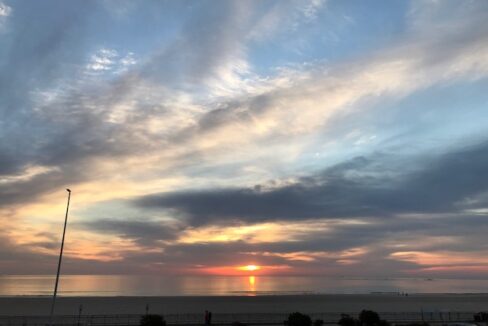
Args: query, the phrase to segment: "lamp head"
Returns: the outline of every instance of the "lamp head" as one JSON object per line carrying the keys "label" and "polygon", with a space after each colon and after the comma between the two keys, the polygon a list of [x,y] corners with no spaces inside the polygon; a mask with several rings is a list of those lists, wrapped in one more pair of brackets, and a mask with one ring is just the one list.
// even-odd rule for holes
{"label": "lamp head", "polygon": [[71,193],[71,190],[67,188],[67,190],[66,188],[67,192]]}

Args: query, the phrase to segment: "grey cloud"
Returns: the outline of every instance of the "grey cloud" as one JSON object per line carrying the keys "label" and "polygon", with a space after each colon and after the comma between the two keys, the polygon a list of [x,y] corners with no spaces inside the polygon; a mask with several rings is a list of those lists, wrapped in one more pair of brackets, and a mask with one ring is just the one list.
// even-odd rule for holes
{"label": "grey cloud", "polygon": [[[82,6],[56,1],[47,1],[40,3],[17,2],[14,6],[15,15],[11,19],[9,31],[0,41],[0,136],[2,140],[0,147],[0,174],[12,176],[19,175],[29,165],[45,164],[45,156],[56,153],[43,152],[46,142],[55,143],[54,147],[59,148],[66,137],[51,138],[53,131],[70,122],[49,121],[43,120],[35,110],[37,103],[32,99],[32,94],[55,86],[63,80],[79,71],[79,66],[85,58],[85,52],[81,50],[85,43],[87,31],[82,27],[89,18],[93,5],[91,1],[84,2]],[[53,179],[39,178],[47,184],[24,187],[25,181],[15,185],[0,186],[2,195],[2,203],[7,203],[6,197],[13,198],[15,202],[19,201],[15,194],[19,192],[32,192],[32,189],[53,189],[47,185],[59,185],[59,173],[52,173]],[[66,182],[71,181],[72,177],[66,177]],[[22,187],[26,191],[16,191]]]}
{"label": "grey cloud", "polygon": [[92,6],[91,1],[84,2],[83,7],[58,1],[46,1],[41,3],[29,3],[17,2],[15,8],[15,17],[10,21],[13,25],[8,35],[1,40],[0,55],[0,119],[3,123],[0,135],[8,137],[9,142],[2,143],[3,147],[22,147],[25,154],[32,145],[37,136],[44,131],[46,127],[36,124],[36,120],[32,118],[32,110],[35,105],[31,96],[33,91],[46,89],[55,85],[66,77],[76,73],[78,68],[77,64],[83,62],[85,53],[81,49],[85,40],[86,30],[81,27],[88,17]]}
{"label": "grey cloud", "polygon": [[[240,220],[251,222],[270,220],[292,219],[330,218],[362,216],[387,217],[401,213],[454,212],[463,209],[463,200],[488,190],[488,143],[484,143],[444,155],[436,159],[426,160],[416,169],[409,168],[404,170],[398,165],[395,177],[381,176],[381,168],[387,166],[388,161],[376,162],[374,156],[369,158],[361,157],[326,170],[322,174],[305,179],[295,184],[262,191],[261,187],[218,189],[157,194],[136,199],[135,204],[141,207],[170,210],[196,224]],[[404,165],[415,164],[419,166],[418,162],[404,161]],[[363,173],[370,172],[371,168],[377,169],[373,175]]]}
{"label": "grey cloud", "polygon": [[16,158],[14,154],[10,153],[9,153],[5,151],[0,153],[0,176],[3,175],[11,175],[17,172],[18,170],[19,163]]}
{"label": "grey cloud", "polygon": [[194,83],[203,80],[213,73],[220,64],[238,53],[240,47],[240,43],[245,32],[245,22],[248,3],[242,3],[223,1],[219,1],[210,6],[204,4],[195,9],[198,14],[191,18],[184,28],[179,39],[174,44],[157,55],[141,71],[143,76],[155,78],[159,81],[163,80],[165,84],[172,83],[176,80],[178,84],[187,82]]}
{"label": "grey cloud", "polygon": [[106,233],[118,235],[123,238],[127,238],[135,240],[139,244],[145,246],[157,246],[157,241],[167,241],[175,239],[179,234],[181,228],[177,226],[168,223],[164,224],[159,222],[151,221],[123,220],[107,219],[99,219],[88,222],[81,223],[76,226],[98,233]]}
{"label": "grey cloud", "polygon": [[[428,166],[401,185],[400,195],[403,194],[403,198],[398,203],[406,209],[413,207],[415,211],[441,211],[454,210],[463,206],[461,201],[464,200],[488,190],[487,182],[488,180],[488,141],[478,145],[470,146],[444,156],[440,159],[431,162],[427,162]],[[393,200],[392,204],[395,205]]]}
{"label": "grey cloud", "polygon": [[0,206],[6,206],[24,203],[38,198],[41,194],[49,192],[55,189],[62,189],[66,187],[70,184],[76,183],[87,178],[84,170],[84,166],[77,166],[75,167],[66,167],[64,171],[53,171],[37,175],[27,180],[10,183],[6,183],[0,184]]}
{"label": "grey cloud", "polygon": [[31,247],[27,245],[19,245],[12,241],[8,235],[3,232],[0,232],[0,268],[3,274],[23,274],[27,275],[32,273],[34,271],[41,273],[54,273],[57,261],[56,256],[32,251]]}
{"label": "grey cloud", "polygon": [[232,243],[206,243],[173,245],[165,248],[162,258],[165,262],[174,263],[189,264],[209,266],[234,265],[238,265],[250,260],[256,259],[256,257],[247,250],[249,247],[245,242],[234,242]]}

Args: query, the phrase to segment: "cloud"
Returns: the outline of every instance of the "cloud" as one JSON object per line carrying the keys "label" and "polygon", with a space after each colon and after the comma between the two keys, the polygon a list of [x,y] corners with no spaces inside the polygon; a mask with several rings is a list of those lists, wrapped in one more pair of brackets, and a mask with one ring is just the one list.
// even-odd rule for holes
{"label": "cloud", "polygon": [[120,237],[132,239],[138,244],[145,247],[152,246],[156,246],[157,248],[158,243],[173,240],[178,236],[179,230],[180,228],[175,225],[161,223],[149,221],[127,220],[101,219],[97,219],[89,222],[80,223],[79,227],[90,230],[97,233],[108,233],[116,235]]}
{"label": "cloud", "polygon": [[0,183],[0,205],[3,207],[19,204],[23,204],[37,200],[43,195],[51,192],[56,189],[63,189],[70,184],[74,184],[87,179],[81,167],[68,167],[63,171],[54,169],[23,178],[21,177],[16,180],[16,182],[8,182]]}
{"label": "cloud", "polygon": [[16,159],[15,155],[12,155],[12,153],[4,152],[0,154],[0,175],[9,175],[13,174],[17,171],[18,165],[17,159]]}
{"label": "cloud", "polygon": [[374,157],[360,157],[327,169],[321,174],[303,179],[294,184],[268,189],[257,186],[253,188],[233,188],[167,193],[145,196],[137,200],[136,204],[141,207],[171,210],[178,216],[190,219],[191,223],[200,224],[216,222],[224,223],[239,220],[250,222],[273,220],[356,217],[389,217],[400,213],[455,212],[463,209],[463,202],[488,190],[488,142],[446,154],[436,159],[427,159],[412,171],[406,170],[404,174],[399,168],[396,176],[387,177],[382,175],[382,170],[388,167],[388,160],[381,161]]}
{"label": "cloud", "polygon": [[98,74],[106,72],[113,72],[119,74],[127,72],[133,65],[137,64],[137,61],[133,52],[129,52],[124,55],[118,53],[115,49],[101,48],[94,54],[90,58],[89,62],[86,66],[87,74]]}
{"label": "cloud", "polygon": [[219,1],[218,9],[214,10],[212,6],[200,5],[198,15],[193,16],[184,26],[180,37],[169,46],[154,54],[139,71],[139,76],[145,78],[177,88],[186,85],[193,85],[203,82],[217,72],[222,64],[239,56],[242,49],[241,35],[245,33],[251,5],[248,3]]}
{"label": "cloud", "polygon": [[100,49],[96,54],[92,55],[91,60],[91,62],[87,65],[87,69],[98,71],[102,70],[103,71],[107,70],[111,70],[114,64],[114,59],[118,57],[119,56],[117,52],[118,51],[116,51],[112,49]]}
{"label": "cloud", "polygon": [[48,272],[53,274],[57,261],[56,256],[33,251],[31,247],[18,244],[3,230],[0,234],[0,268],[4,274],[32,274],[33,271],[44,273]]}
{"label": "cloud", "polygon": [[317,14],[318,11],[325,5],[326,1],[324,0],[312,0],[302,8],[303,15],[305,16],[308,21],[310,21],[316,18]]}
{"label": "cloud", "polygon": [[10,16],[12,12],[12,8],[1,2],[0,3],[0,17],[6,17]]}

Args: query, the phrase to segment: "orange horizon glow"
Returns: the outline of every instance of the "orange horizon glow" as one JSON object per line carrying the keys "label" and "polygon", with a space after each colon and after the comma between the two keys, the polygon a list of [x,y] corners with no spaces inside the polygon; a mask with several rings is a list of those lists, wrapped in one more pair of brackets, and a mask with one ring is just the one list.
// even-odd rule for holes
{"label": "orange horizon glow", "polygon": [[261,267],[257,265],[252,264],[250,265],[249,265],[238,267],[238,270],[244,271],[248,271],[252,272],[253,271],[257,271],[261,269]]}
{"label": "orange horizon glow", "polygon": [[287,265],[261,265],[249,264],[251,265],[237,266],[225,266],[205,267],[203,266],[193,269],[186,270],[190,273],[201,274],[213,275],[230,276],[247,276],[278,275],[289,274],[292,270],[291,266]]}

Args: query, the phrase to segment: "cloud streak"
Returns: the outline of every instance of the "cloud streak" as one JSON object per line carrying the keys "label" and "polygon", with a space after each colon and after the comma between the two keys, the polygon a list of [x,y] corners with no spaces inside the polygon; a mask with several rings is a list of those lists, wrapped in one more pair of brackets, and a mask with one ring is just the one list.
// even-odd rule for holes
{"label": "cloud streak", "polygon": [[468,200],[486,191],[488,182],[488,147],[486,142],[480,145],[447,154],[433,160],[425,160],[426,165],[418,167],[413,171],[402,172],[399,168],[395,177],[386,177],[380,172],[388,168],[388,162],[374,157],[370,158],[360,157],[330,168],[316,176],[305,178],[294,184],[268,189],[264,187],[215,189],[144,196],[135,202],[141,207],[156,208],[172,210],[177,214],[189,218],[191,222],[199,224],[237,220],[249,222],[261,222],[267,220],[358,217],[389,217],[396,214],[458,212],[469,205],[463,204]]}

